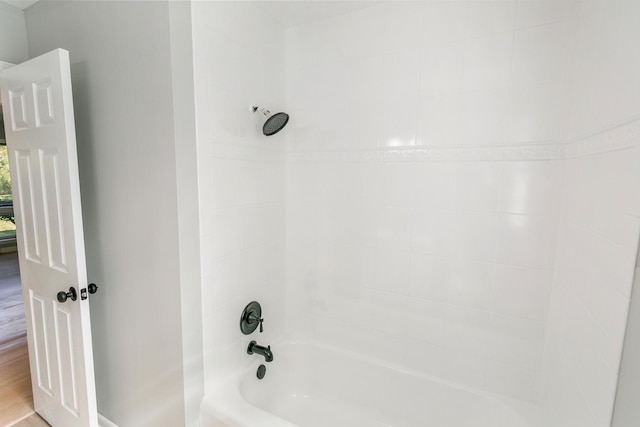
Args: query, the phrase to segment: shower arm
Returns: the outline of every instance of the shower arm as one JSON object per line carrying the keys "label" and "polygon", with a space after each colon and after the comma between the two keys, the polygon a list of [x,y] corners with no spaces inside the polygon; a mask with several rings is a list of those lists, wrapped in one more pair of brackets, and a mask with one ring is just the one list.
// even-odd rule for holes
{"label": "shower arm", "polygon": [[[271,114],[270,110],[267,109],[262,107],[261,112],[265,117],[267,117]],[[254,113],[256,113],[260,107],[256,106],[251,106],[251,111]]]}

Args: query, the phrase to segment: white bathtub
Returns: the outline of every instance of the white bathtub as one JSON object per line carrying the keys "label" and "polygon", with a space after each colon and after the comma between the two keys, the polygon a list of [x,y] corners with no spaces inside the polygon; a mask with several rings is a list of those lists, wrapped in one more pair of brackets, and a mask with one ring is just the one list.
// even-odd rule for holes
{"label": "white bathtub", "polygon": [[233,375],[216,385],[214,391],[202,401],[200,427],[448,427],[547,427],[551,425],[530,405],[457,387],[420,374],[406,372],[342,350],[318,344],[292,342],[273,346],[274,362],[266,363],[267,371],[264,379],[260,380],[255,376],[258,365],[264,361],[259,355],[247,371]]}

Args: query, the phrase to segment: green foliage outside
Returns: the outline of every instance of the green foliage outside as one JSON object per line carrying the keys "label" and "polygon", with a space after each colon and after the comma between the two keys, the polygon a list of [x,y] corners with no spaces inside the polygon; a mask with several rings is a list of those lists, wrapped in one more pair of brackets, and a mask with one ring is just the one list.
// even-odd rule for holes
{"label": "green foliage outside", "polygon": [[[12,205],[13,203],[11,189],[11,182],[9,168],[9,162],[6,144],[0,147],[0,206]],[[7,237],[11,237],[15,236],[15,220],[13,215],[0,215],[0,239]]]}
{"label": "green foliage outside", "polygon": [[15,237],[16,231],[15,224],[9,221],[5,220],[0,220],[0,240],[4,238],[13,237]]}

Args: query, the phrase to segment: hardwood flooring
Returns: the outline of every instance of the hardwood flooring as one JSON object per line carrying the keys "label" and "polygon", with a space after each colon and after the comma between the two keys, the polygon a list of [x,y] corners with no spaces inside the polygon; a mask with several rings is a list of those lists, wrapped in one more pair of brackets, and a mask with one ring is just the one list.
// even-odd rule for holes
{"label": "hardwood flooring", "polygon": [[35,413],[30,416],[10,426],[13,427],[50,427],[50,425],[43,420],[38,414]]}
{"label": "hardwood flooring", "polygon": [[20,279],[18,260],[17,253],[0,254],[0,346],[4,342],[25,334],[26,329]]}
{"label": "hardwood flooring", "polygon": [[47,423],[34,412],[32,394],[26,334],[17,253],[0,255],[0,426],[39,427],[49,427]]}

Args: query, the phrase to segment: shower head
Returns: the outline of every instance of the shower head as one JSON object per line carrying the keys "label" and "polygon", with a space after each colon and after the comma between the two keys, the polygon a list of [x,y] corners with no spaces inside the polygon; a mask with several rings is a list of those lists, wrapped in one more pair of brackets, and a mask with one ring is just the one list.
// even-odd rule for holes
{"label": "shower head", "polygon": [[265,122],[263,126],[263,134],[267,136],[273,135],[278,132],[285,127],[289,119],[289,115],[283,112],[279,112],[270,116]]}
{"label": "shower head", "polygon": [[[289,114],[282,112],[272,114],[268,109],[262,108],[261,111],[265,119],[263,127],[263,134],[268,137],[277,133],[285,127],[289,120]],[[260,107],[256,106],[252,106],[251,108],[254,113],[257,112]]]}

